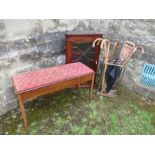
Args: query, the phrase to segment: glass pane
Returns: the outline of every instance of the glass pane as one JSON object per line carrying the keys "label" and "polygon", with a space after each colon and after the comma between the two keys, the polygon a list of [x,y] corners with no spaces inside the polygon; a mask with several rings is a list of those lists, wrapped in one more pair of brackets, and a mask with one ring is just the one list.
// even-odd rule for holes
{"label": "glass pane", "polygon": [[72,52],[73,50],[72,57],[72,62],[77,62],[79,61],[83,63],[91,68],[93,68],[94,58],[94,51],[92,47],[92,43],[73,43],[73,48]]}

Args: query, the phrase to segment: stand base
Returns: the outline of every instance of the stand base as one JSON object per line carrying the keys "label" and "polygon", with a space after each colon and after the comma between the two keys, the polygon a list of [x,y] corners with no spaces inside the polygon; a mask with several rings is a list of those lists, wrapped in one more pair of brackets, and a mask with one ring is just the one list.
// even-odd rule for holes
{"label": "stand base", "polygon": [[117,94],[110,93],[106,93],[100,92],[98,90],[97,95],[100,96],[104,96],[112,98],[116,98],[117,96]]}

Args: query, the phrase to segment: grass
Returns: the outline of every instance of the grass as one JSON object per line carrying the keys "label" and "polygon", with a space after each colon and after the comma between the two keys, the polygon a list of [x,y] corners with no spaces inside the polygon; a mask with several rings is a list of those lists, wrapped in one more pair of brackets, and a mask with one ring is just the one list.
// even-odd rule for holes
{"label": "grass", "polygon": [[89,102],[88,96],[89,90],[88,88],[70,89],[59,92],[35,99],[31,101],[26,104],[26,109],[27,117],[29,121],[29,126],[26,130],[23,126],[23,123],[19,116],[18,109],[13,110],[0,117],[0,134],[13,134],[17,135],[24,134],[32,134],[30,135],[38,134],[42,135],[46,134],[59,135],[71,135],[85,135],[83,134],[92,135],[113,135],[117,134],[122,135],[130,134],[134,135],[149,134],[155,134],[155,110],[154,101],[151,102],[151,105],[146,104],[142,104],[142,99],[143,97],[133,93],[122,87],[118,87],[118,97],[115,99],[104,97],[99,97],[95,95],[95,98]]}

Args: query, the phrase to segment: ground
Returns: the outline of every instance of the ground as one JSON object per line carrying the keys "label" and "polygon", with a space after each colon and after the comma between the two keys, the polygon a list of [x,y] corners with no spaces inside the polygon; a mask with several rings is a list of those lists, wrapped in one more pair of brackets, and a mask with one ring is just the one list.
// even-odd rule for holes
{"label": "ground", "polygon": [[125,88],[119,85],[118,90],[118,97],[115,99],[104,97],[100,97],[96,95],[96,88],[94,91],[94,98],[90,101],[88,97],[89,92],[88,88],[73,89],[69,89],[59,92],[34,99],[26,104],[26,109],[27,117],[29,121],[29,126],[26,130],[23,126],[23,123],[18,112],[17,108],[11,111],[0,117],[0,134],[11,134],[15,135],[24,134],[36,134],[69,135],[84,135],[82,134],[91,135],[106,135],[117,134],[121,135],[132,134],[136,135],[147,134],[155,134],[155,101],[150,100],[131,92]]}

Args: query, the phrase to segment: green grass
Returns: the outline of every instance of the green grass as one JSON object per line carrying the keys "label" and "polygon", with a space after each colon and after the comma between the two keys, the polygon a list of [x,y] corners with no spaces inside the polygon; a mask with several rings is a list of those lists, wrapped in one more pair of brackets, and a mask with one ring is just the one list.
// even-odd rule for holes
{"label": "green grass", "polygon": [[130,92],[126,89],[122,87],[119,87],[118,92],[118,97],[115,99],[104,97],[98,97],[94,92],[95,98],[90,101],[88,97],[89,92],[89,88],[71,89],[65,90],[60,92],[40,97],[26,104],[26,109],[27,117],[29,121],[29,126],[26,130],[23,126],[23,123],[19,116],[18,109],[13,110],[0,117],[0,134],[32,134],[30,135],[39,134],[66,135],[70,134],[75,135],[84,135],[85,134],[90,135],[121,134],[139,134],[137,135],[146,134],[155,134],[155,110],[154,101],[149,105],[141,104],[143,97]]}

